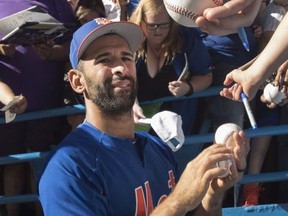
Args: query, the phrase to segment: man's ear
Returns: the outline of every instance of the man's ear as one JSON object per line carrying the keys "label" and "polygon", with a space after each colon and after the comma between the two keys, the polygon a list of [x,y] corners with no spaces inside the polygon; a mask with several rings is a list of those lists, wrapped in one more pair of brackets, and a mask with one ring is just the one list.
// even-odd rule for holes
{"label": "man's ear", "polygon": [[83,75],[80,71],[73,69],[71,69],[68,74],[68,79],[73,90],[78,93],[84,93],[85,89],[85,83],[84,85],[85,80]]}

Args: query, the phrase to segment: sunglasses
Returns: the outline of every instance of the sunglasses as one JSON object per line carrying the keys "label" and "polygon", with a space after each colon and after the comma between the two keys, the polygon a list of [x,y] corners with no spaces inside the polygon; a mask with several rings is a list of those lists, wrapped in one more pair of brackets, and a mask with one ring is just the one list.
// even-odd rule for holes
{"label": "sunglasses", "polygon": [[143,21],[145,24],[147,29],[150,30],[155,30],[159,28],[162,29],[168,29],[170,27],[171,23],[171,22],[157,24],[153,23],[148,23],[144,21]]}

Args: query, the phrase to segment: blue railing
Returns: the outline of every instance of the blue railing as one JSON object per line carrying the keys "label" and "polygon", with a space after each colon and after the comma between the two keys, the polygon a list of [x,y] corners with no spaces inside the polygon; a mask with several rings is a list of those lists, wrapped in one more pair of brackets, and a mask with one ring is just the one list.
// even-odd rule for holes
{"label": "blue railing", "polygon": [[[68,115],[81,113],[85,113],[85,107],[82,105],[73,105],[75,106],[64,107],[46,110],[37,111],[33,112],[27,112],[16,116],[14,122],[24,121]],[[249,175],[244,175],[243,179],[239,183],[240,185],[249,183],[258,182],[271,182],[288,180],[288,171],[283,171],[281,172],[277,172],[265,173]],[[3,157],[0,157],[0,165],[6,164],[19,163],[30,161],[36,162],[45,158],[47,152],[31,152],[33,153],[28,153],[11,155]],[[247,136],[252,138],[255,137],[267,135],[283,135],[288,133],[288,125],[279,125],[277,126],[272,126],[259,128],[256,130],[248,129],[244,130]],[[214,133],[204,133],[196,135],[186,136],[184,145],[183,146],[184,148],[193,145],[208,143],[213,141]],[[38,200],[37,194],[22,194],[24,195],[6,196],[0,196],[0,204],[14,203],[29,202]],[[211,96],[218,95],[222,87],[218,86],[219,87],[211,87],[203,91],[195,93],[189,98],[195,98]],[[142,105],[163,102],[180,100],[187,99],[187,97],[166,97],[159,99],[142,103]],[[0,124],[5,123],[5,119],[0,117]],[[226,212],[232,211],[229,207]]]}

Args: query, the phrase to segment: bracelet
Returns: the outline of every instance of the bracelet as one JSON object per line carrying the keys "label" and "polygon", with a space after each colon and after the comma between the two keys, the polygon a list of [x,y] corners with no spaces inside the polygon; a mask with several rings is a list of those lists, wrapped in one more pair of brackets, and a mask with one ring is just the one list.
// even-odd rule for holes
{"label": "bracelet", "polygon": [[191,83],[190,82],[186,82],[189,86],[190,89],[189,90],[185,95],[186,97],[190,96],[194,93],[194,89]]}

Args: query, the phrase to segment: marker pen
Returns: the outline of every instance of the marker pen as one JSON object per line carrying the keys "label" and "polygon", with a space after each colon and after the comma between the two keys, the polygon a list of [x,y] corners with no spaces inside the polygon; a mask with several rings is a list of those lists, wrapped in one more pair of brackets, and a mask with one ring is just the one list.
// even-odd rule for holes
{"label": "marker pen", "polygon": [[253,114],[251,108],[247,97],[245,93],[243,91],[241,94],[241,98],[243,103],[249,119],[251,125],[253,129],[256,129],[257,127],[257,125]]}
{"label": "marker pen", "polygon": [[249,41],[248,40],[246,32],[244,27],[241,27],[237,29],[237,30],[239,37],[241,40],[243,44],[243,45],[248,52],[250,51]]}

